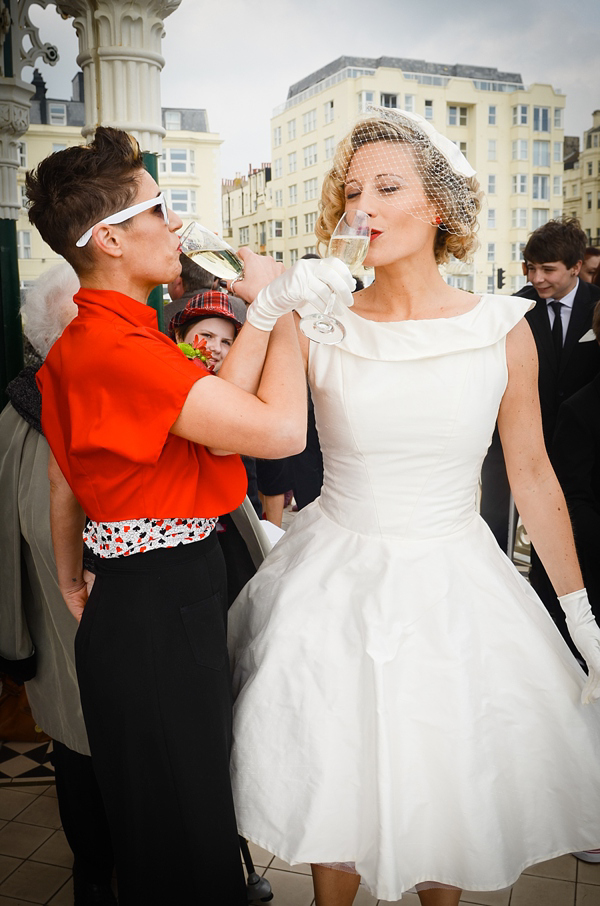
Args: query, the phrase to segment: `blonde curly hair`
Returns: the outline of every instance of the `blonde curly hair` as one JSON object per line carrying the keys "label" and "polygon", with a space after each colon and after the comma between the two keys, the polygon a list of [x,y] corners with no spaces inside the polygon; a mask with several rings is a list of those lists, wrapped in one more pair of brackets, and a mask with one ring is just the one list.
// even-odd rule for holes
{"label": "blonde curly hair", "polygon": [[468,178],[455,172],[447,160],[411,120],[401,117],[401,111],[394,111],[394,118],[382,110],[360,119],[348,135],[343,138],[337,146],[332,168],[324,178],[315,232],[320,246],[326,246],[339,219],[346,209],[345,180],[353,156],[360,147],[378,142],[402,143],[410,147],[426,196],[434,205],[442,221],[435,233],[434,249],[435,259],[438,264],[448,261],[451,255],[460,260],[469,258],[479,245],[476,236],[478,228],[477,216],[481,208],[482,195],[477,180],[473,177]]}

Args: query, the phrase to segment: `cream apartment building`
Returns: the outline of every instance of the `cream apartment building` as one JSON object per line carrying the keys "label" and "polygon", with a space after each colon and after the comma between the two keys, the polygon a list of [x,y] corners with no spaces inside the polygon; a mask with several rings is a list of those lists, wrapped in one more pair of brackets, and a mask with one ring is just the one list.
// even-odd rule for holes
{"label": "cream apartment building", "polygon": [[593,119],[592,127],[584,133],[582,149],[576,151],[565,160],[564,185],[564,210],[566,214],[578,217],[591,245],[598,246],[600,242],[600,110],[596,110],[592,115]]}
{"label": "cream apartment building", "polygon": [[[216,134],[210,132],[206,110],[168,107],[162,110],[163,125],[166,129],[162,157],[158,163],[160,185],[166,195],[169,206],[180,215],[185,225],[191,220],[198,219],[215,232],[221,232],[220,159],[221,138]],[[30,112],[30,126],[19,145],[18,185],[22,200],[21,215],[17,224],[18,259],[20,283],[22,287],[31,283],[46,269],[61,260],[43,241],[35,228],[28,222],[24,181],[26,171],[36,166],[41,160],[54,151],[82,143],[81,128],[84,124],[83,81],[81,72],[73,80],[73,95],[71,100],[47,99],[44,82],[37,70],[33,82],[36,89]]]}
{"label": "cream apartment building", "polygon": [[[232,244],[241,244],[239,230],[254,249],[255,224],[265,223],[266,250],[288,265],[316,246],[314,231],[322,179],[332,160],[336,143],[360,113],[371,104],[407,109],[423,116],[459,145],[476,171],[487,198],[480,219],[480,247],[472,263],[451,262],[446,271],[449,283],[477,292],[492,292],[496,286],[498,267],[507,274],[503,292],[513,292],[522,285],[521,250],[530,231],[563,212],[563,153],[565,96],[548,84],[523,85],[521,75],[486,67],[431,63],[411,59],[341,57],[290,87],[286,101],[275,110],[271,122],[271,178],[264,190],[265,203],[260,222],[244,213],[244,220],[232,219],[229,226]],[[245,188],[240,184],[235,190],[241,194]]]}

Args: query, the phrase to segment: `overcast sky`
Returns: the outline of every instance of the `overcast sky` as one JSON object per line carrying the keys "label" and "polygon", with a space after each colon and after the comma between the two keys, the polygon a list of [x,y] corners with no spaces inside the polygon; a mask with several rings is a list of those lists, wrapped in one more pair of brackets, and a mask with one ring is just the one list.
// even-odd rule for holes
{"label": "overcast sky", "polygon": [[[342,55],[411,57],[439,63],[481,65],[521,74],[525,84],[547,83],[567,94],[565,133],[580,136],[591,124],[592,111],[600,108],[600,0],[408,0],[182,0],[179,9],[166,19],[163,52],[166,62],[162,79],[162,105],[206,108],[211,129],[225,141],[221,148],[222,176],[234,176],[237,171],[246,172],[250,163],[256,166],[270,158],[269,124],[273,109],[285,100],[290,85]],[[45,10],[32,6],[32,18],[41,24],[41,40],[58,44],[61,60],[54,68],[38,63],[48,84],[48,96],[68,98],[78,47],[72,20],[62,21],[51,5]],[[25,70],[24,77],[31,79],[31,70]]]}

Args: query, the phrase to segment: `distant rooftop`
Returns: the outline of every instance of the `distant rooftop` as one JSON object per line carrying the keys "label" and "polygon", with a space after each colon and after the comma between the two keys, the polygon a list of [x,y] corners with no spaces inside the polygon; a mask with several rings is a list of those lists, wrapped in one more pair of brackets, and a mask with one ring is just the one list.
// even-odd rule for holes
{"label": "distant rooftop", "polygon": [[301,80],[290,87],[288,93],[288,99],[293,97],[334,74],[349,67],[367,70],[375,70],[379,68],[395,68],[411,73],[443,76],[449,78],[456,77],[476,80],[508,83],[512,85],[523,85],[522,78],[519,73],[500,72],[497,68],[456,64],[447,64],[429,63],[423,60],[390,57],[368,58],[349,56],[342,56]]}

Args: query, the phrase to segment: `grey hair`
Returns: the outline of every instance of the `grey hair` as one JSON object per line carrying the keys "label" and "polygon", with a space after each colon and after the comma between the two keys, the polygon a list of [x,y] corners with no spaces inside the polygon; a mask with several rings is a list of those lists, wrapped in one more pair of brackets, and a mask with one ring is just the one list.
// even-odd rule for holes
{"label": "grey hair", "polygon": [[44,359],[52,346],[67,325],[77,314],[78,310],[72,296],[80,289],[79,278],[69,263],[62,262],[43,273],[34,284],[25,290],[21,308],[24,334],[39,355]]}

